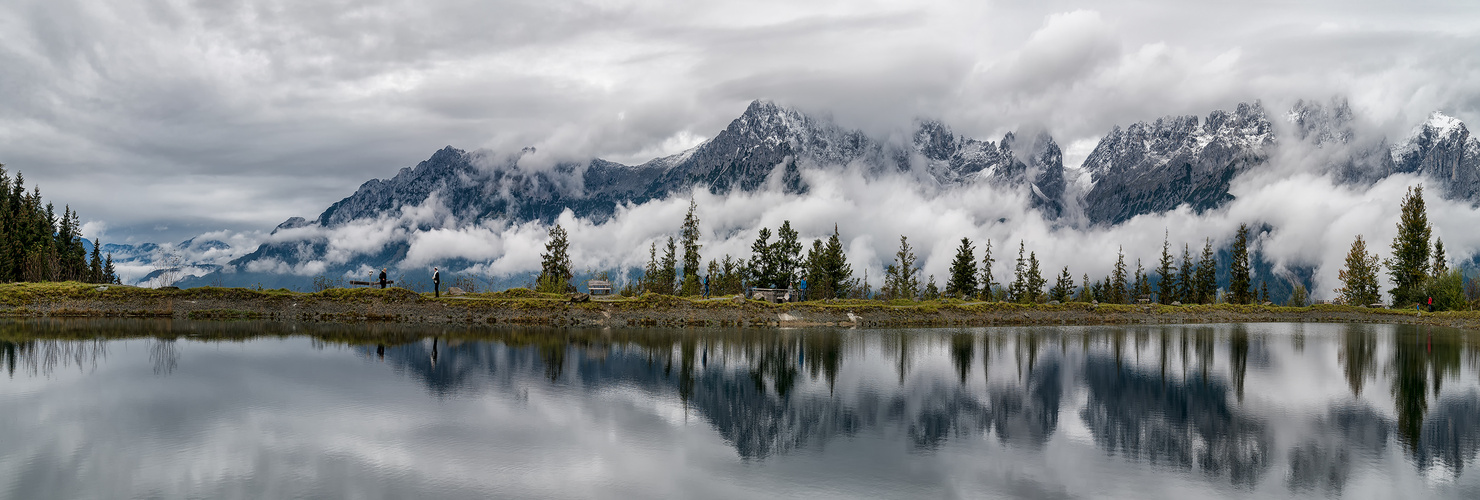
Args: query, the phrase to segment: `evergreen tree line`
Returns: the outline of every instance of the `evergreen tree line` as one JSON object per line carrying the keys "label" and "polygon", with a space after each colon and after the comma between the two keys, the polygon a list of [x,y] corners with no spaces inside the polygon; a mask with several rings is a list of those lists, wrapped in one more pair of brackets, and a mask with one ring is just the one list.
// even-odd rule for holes
{"label": "evergreen tree line", "polygon": [[[1132,271],[1122,248],[1110,273],[1097,281],[1084,274],[1077,281],[1066,265],[1050,283],[1037,256],[1021,240],[1010,281],[1000,283],[993,274],[993,241],[983,241],[980,249],[968,238],[961,239],[942,290],[932,275],[922,281],[920,264],[906,236],[900,235],[900,248],[886,267],[883,282],[876,294],[866,277],[854,278],[837,226],[830,238],[814,240],[806,253],[788,219],[775,230],[761,228],[747,258],[726,255],[708,261],[701,278],[700,229],[693,201],[676,238],[669,235],[661,257],[656,241],[650,246],[648,262],[641,277],[627,292],[691,296],[703,293],[703,277],[708,277],[710,295],[736,295],[748,288],[785,288],[808,282],[809,298],[876,298],[886,300],[930,300],[940,298],[1028,303],[1080,301],[1125,304],[1143,301],[1165,304],[1210,304],[1221,300],[1234,304],[1269,303],[1268,283],[1254,280],[1250,254],[1250,226],[1239,225],[1227,262],[1220,263],[1209,238],[1195,256],[1190,244],[1184,244],[1179,260],[1166,234],[1157,267],[1148,272],[1138,258]],[[1344,286],[1335,290],[1338,302],[1366,306],[1381,302],[1377,275],[1385,265],[1396,286],[1389,292],[1396,307],[1424,303],[1434,296],[1436,309],[1458,309],[1480,298],[1480,286],[1466,292],[1460,271],[1448,267],[1441,240],[1428,244],[1431,233],[1422,198],[1422,186],[1416,186],[1405,198],[1392,258],[1380,263],[1377,255],[1368,253],[1363,237],[1358,234],[1339,276]],[[551,229],[540,277],[541,290],[568,291],[571,272],[565,231],[558,225]],[[1310,295],[1297,283],[1287,305],[1305,306]],[[1229,287],[1220,297],[1217,276],[1221,265],[1229,272]]]}
{"label": "evergreen tree line", "polygon": [[66,206],[61,214],[55,213],[53,204],[44,201],[37,186],[28,191],[24,188],[24,176],[18,171],[13,179],[0,163],[0,282],[80,281],[90,283],[118,283],[110,255],[100,256],[100,241],[94,240],[91,255],[87,251],[80,235],[81,225],[79,215]]}

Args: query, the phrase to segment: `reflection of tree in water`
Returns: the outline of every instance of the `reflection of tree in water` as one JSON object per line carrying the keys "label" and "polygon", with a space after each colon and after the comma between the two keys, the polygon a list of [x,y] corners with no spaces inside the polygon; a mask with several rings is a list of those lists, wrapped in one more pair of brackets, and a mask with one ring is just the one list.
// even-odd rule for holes
{"label": "reflection of tree in water", "polygon": [[150,359],[153,366],[153,372],[157,375],[166,375],[170,374],[177,368],[180,355],[174,338],[167,339],[155,339],[151,342],[150,349]]}
{"label": "reflection of tree in water", "polygon": [[1366,379],[1376,377],[1376,366],[1374,362],[1377,349],[1377,334],[1367,325],[1348,325],[1344,332],[1339,360],[1343,365],[1343,371],[1349,386],[1355,396],[1360,396],[1364,387]]}
{"label": "reflection of tree in water", "polygon": [[1163,381],[1160,376],[1143,373],[1135,369],[1123,369],[1112,359],[1092,354],[1086,361],[1084,376],[1089,395],[1087,406],[1080,414],[1098,445],[1113,453],[1119,453],[1155,464],[1195,469],[1214,477],[1227,477],[1234,485],[1253,485],[1268,468],[1272,437],[1264,424],[1229,407],[1228,388],[1224,382],[1200,377],[1184,381]]}
{"label": "reflection of tree in water", "polygon": [[107,356],[106,342],[102,340],[73,341],[69,340],[29,340],[20,342],[0,341],[0,367],[13,379],[18,369],[23,375],[50,377],[58,369],[71,367],[97,369],[99,360]]}
{"label": "reflection of tree in water", "polygon": [[1447,376],[1457,376],[1460,365],[1460,347],[1458,335],[1448,334],[1433,336],[1428,328],[1405,326],[1398,328],[1394,336],[1392,371],[1392,393],[1396,404],[1397,422],[1400,439],[1408,450],[1417,458],[1424,418],[1428,408],[1430,383],[1436,399],[1440,394],[1443,379]]}
{"label": "reflection of tree in water", "polygon": [[971,333],[962,331],[951,335],[951,356],[953,364],[957,371],[960,383],[964,386],[970,373],[973,360],[975,347],[975,336]]}
{"label": "reflection of tree in water", "polygon": [[1418,467],[1422,471],[1434,465],[1441,465],[1450,470],[1457,478],[1465,464],[1473,461],[1480,450],[1480,394],[1472,391],[1461,396],[1440,398],[1435,409],[1423,423],[1417,447],[1413,450]]}
{"label": "reflection of tree in water", "polygon": [[1057,426],[1061,398],[1063,391],[1060,363],[1057,357],[1048,357],[1040,363],[1036,359],[1029,364],[1030,368],[1022,384],[1010,387],[996,386],[989,391],[991,425],[1002,443],[1038,447],[1047,442]]}

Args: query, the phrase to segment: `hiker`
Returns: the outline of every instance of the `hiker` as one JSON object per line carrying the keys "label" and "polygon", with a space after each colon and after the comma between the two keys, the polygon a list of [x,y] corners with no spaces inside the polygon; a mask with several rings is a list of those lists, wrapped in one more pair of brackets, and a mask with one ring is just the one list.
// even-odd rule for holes
{"label": "hiker", "polygon": [[387,275],[386,268],[383,268],[379,275],[379,285],[381,289],[385,289],[387,284]]}
{"label": "hiker", "polygon": [[705,275],[703,282],[703,298],[709,298],[710,293],[709,276]]}
{"label": "hiker", "polygon": [[434,271],[432,279],[434,286],[434,297],[439,298],[440,296],[440,276],[438,268],[434,266]]}
{"label": "hiker", "polygon": [[1429,312],[1434,312],[1434,301],[1432,296],[1428,296],[1430,297],[1427,297],[1427,301]]}
{"label": "hiker", "polygon": [[806,301],[807,289],[807,283],[804,277],[800,282],[801,301]]}

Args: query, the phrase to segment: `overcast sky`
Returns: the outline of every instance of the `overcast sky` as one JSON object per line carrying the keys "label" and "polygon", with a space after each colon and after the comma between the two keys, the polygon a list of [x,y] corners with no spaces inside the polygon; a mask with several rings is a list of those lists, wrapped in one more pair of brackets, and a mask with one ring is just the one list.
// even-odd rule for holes
{"label": "overcast sky", "polygon": [[754,98],[770,99],[882,135],[901,130],[916,117],[937,117],[966,134],[990,139],[1020,127],[1046,127],[1077,162],[1110,127],[1169,114],[1201,114],[1257,98],[1276,111],[1295,99],[1347,96],[1367,124],[1401,136],[1436,108],[1473,123],[1480,115],[1480,9],[1471,2],[1214,2],[754,1],[733,2],[599,1],[591,2],[434,0],[362,1],[8,0],[0,6],[0,161],[52,201],[77,208],[93,233],[115,242],[169,241],[211,230],[266,230],[290,216],[314,216],[370,178],[386,178],[443,147],[506,149],[531,145],[572,158],[595,156],[631,163],[684,149],[718,132]]}

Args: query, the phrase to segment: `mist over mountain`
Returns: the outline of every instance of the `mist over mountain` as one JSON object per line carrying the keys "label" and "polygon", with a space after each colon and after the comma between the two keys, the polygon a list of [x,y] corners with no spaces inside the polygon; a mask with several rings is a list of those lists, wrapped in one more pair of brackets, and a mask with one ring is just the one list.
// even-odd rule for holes
{"label": "mist over mountain", "polygon": [[[705,259],[745,255],[756,230],[791,219],[806,240],[830,234],[835,223],[846,238],[856,272],[876,278],[903,234],[912,238],[926,272],[941,278],[958,238],[991,239],[998,251],[998,277],[1011,273],[1007,248],[1022,239],[1054,269],[1067,265],[1073,274],[1103,275],[1119,250],[1153,268],[1163,235],[1176,247],[1211,239],[1220,249],[1240,221],[1260,229],[1254,245],[1260,277],[1279,290],[1300,282],[1320,295],[1340,265],[1327,256],[1341,255],[1357,233],[1382,246],[1396,218],[1343,223],[1331,220],[1317,235],[1296,227],[1320,220],[1287,221],[1280,190],[1306,185],[1303,203],[1325,203],[1333,213],[1357,213],[1369,203],[1380,213],[1395,212],[1397,187],[1423,182],[1430,187],[1431,211],[1435,224],[1472,217],[1480,195],[1480,143],[1459,120],[1437,113],[1396,141],[1364,132],[1344,99],[1299,102],[1289,112],[1272,115],[1257,101],[1200,116],[1172,116],[1111,128],[1080,165],[1064,165],[1064,153],[1048,131],[1020,131],[992,141],[962,136],[940,121],[919,119],[910,134],[878,138],[770,101],[756,101],[715,136],[686,151],[633,166],[599,159],[551,162],[531,148],[511,153],[444,148],[387,179],[371,179],[314,218],[291,217],[253,245],[194,250],[191,242],[170,247],[195,257],[186,258],[192,276],[181,283],[305,287],[316,276],[359,278],[388,267],[413,282],[436,265],[447,271],[478,276],[491,286],[518,286],[537,270],[546,227],[558,221],[572,232],[572,256],[578,269],[626,274],[646,261],[646,247],[675,233],[689,198],[699,202]],[[1440,227],[1452,256],[1468,259],[1480,242]],[[142,271],[160,250],[140,248],[123,263]]]}

